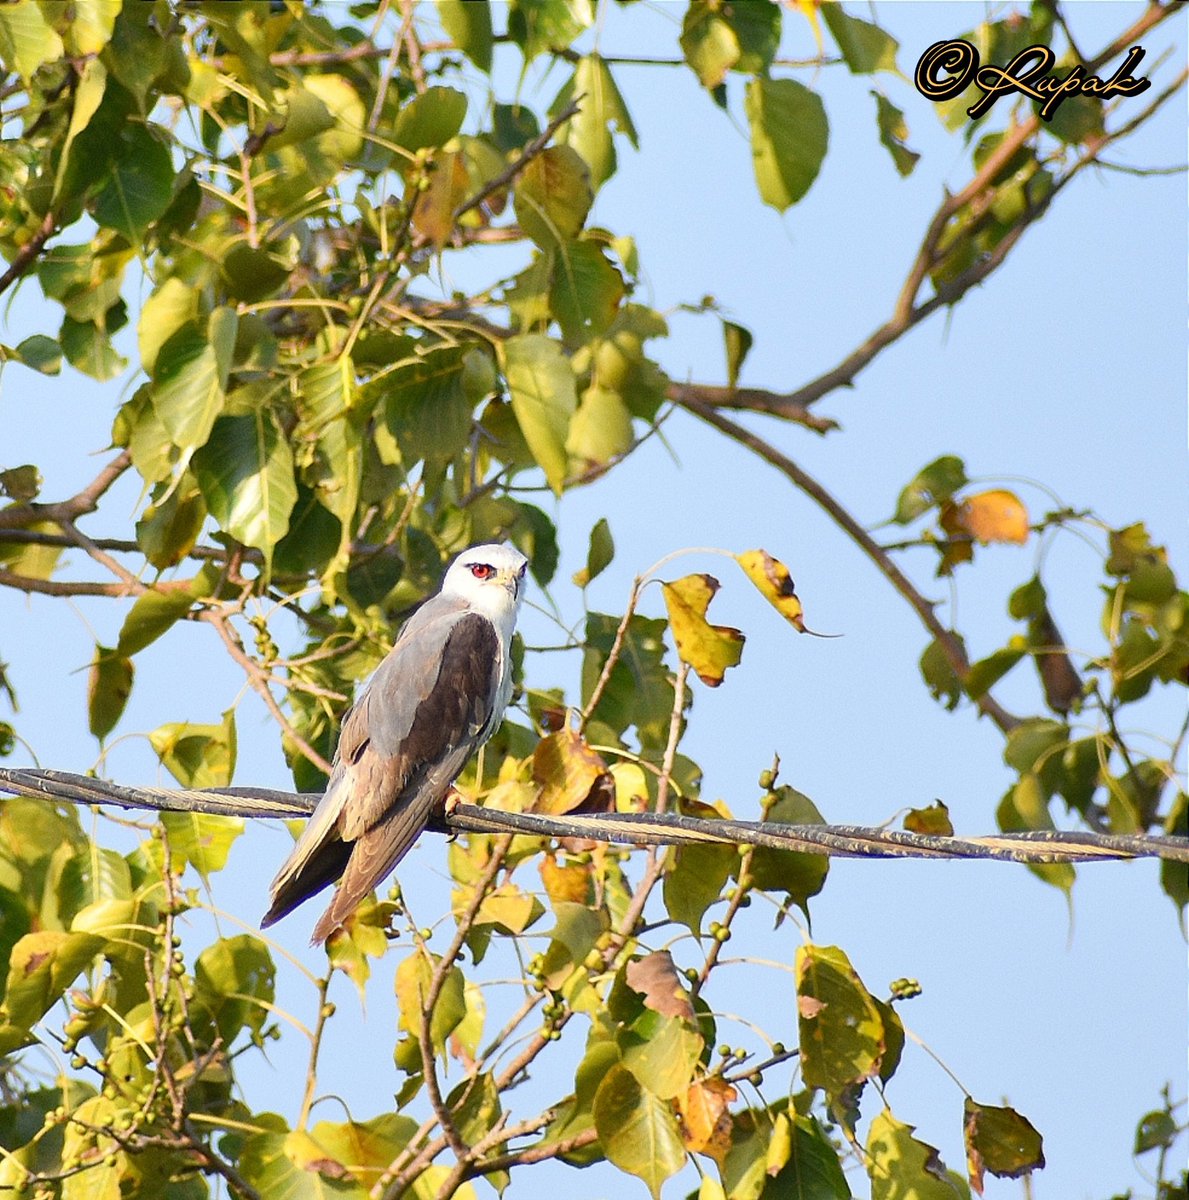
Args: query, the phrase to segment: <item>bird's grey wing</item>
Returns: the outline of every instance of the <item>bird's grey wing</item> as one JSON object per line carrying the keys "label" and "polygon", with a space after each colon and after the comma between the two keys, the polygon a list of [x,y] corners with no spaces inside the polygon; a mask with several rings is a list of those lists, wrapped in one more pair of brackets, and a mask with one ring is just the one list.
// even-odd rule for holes
{"label": "bird's grey wing", "polygon": [[341,838],[352,843],[349,861],[333,901],[314,928],[313,941],[323,941],[352,912],[362,898],[392,871],[423,829],[431,813],[491,728],[501,667],[499,638],[489,619],[472,613],[453,621],[441,654],[434,684],[416,710],[404,738],[392,754],[383,750],[391,744],[393,722],[385,692],[387,682],[377,676],[367,697],[369,724],[374,736],[358,748],[356,802],[344,807],[340,823]]}
{"label": "bird's grey wing", "polygon": [[456,602],[438,596],[425,603],[404,625],[396,642],[343,719],[328,786],[292,851],[270,885],[271,905],[261,924],[269,926],[342,875],[351,851],[351,841],[360,835],[359,827],[344,836],[343,821],[371,808],[367,799],[384,795],[390,798],[404,785],[394,772],[370,753],[372,720],[379,714],[370,701],[374,688],[392,699],[392,710],[382,722],[384,741],[399,745],[410,729],[417,709],[433,689],[440,660],[452,628],[466,610]]}

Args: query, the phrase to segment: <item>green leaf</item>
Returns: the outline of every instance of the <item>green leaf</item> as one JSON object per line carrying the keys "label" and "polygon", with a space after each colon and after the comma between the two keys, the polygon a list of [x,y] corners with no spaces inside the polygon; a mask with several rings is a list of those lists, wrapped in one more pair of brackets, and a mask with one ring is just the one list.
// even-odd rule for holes
{"label": "green leaf", "polygon": [[[787,1157],[778,1170],[769,1164],[768,1172],[772,1178],[761,1194],[763,1200],[780,1200],[784,1197],[795,1197],[799,1200],[851,1200],[852,1194],[843,1171],[838,1152],[815,1117],[793,1113],[791,1106],[787,1115],[791,1136]],[[900,1200],[910,1200],[906,1195]]]}
{"label": "green leaf", "polygon": [[872,1200],[970,1200],[970,1192],[962,1179],[946,1169],[935,1148],[912,1137],[915,1127],[899,1122],[886,1107],[872,1121],[866,1145]]}
{"label": "green leaf", "polygon": [[174,587],[167,591],[150,589],[141,594],[125,618],[119,636],[115,653],[127,657],[137,653],[159,638],[190,610],[194,598],[186,587]]}
{"label": "green leaf", "polygon": [[895,58],[898,41],[876,25],[846,13],[840,4],[824,4],[818,9],[851,72],[855,74],[867,74],[882,70],[896,72]]}
{"label": "green leaf", "polygon": [[722,84],[729,69],[755,75],[764,73],[774,58],[779,43],[781,19],[779,6],[767,0],[749,0],[745,3],[722,4],[716,0],[692,0],[684,17],[680,41],[684,57],[705,88],[714,89]]}
{"label": "green leaf", "polygon": [[569,362],[558,344],[543,335],[531,334],[514,337],[501,343],[504,373],[508,384],[513,412],[528,445],[555,493],[560,495],[566,475],[567,465],[566,442],[571,418],[577,405],[574,375]]}
{"label": "green leaf", "polygon": [[607,518],[600,518],[592,528],[590,534],[586,566],[573,575],[573,582],[578,586],[584,588],[610,564],[614,556],[614,543]]}
{"label": "green leaf", "polygon": [[133,124],[121,130],[115,159],[110,172],[95,195],[91,209],[95,221],[102,227],[114,229],[134,244],[138,242],[149,225],[166,211],[172,198],[174,170],[169,151],[145,126]]}
{"label": "green leaf", "polygon": [[989,656],[972,664],[965,682],[966,693],[973,700],[979,700],[1027,654],[1027,640],[1019,635],[1012,637],[1007,645]]}
{"label": "green leaf", "polygon": [[754,170],[761,198],[764,203],[782,212],[802,198],[816,178],[827,150],[828,124],[823,103],[817,94],[795,80],[758,78],[748,82],[745,94],[745,110],[750,126]]}
{"label": "green leaf", "polygon": [[[417,1038],[423,1025],[423,1009],[433,973],[441,958],[418,949],[400,963],[395,974],[395,990],[400,1009],[400,1028]],[[450,966],[430,1019],[430,1036],[433,1047],[440,1054],[444,1052],[446,1040],[466,1016],[465,981],[462,971],[456,966]]]}
{"label": "green leaf", "polygon": [[663,883],[663,896],[666,909],[672,919],[685,925],[696,935],[701,935],[703,918],[710,905],[719,899],[732,871],[738,864],[738,856],[733,847],[694,844],[676,847],[673,852],[672,864],[666,872]]}
{"label": "green leaf", "polygon": [[883,1026],[877,1006],[841,949],[810,944],[798,948],[795,961],[798,1001],[802,1076],[807,1086],[822,1088],[835,1103],[849,1089],[877,1073],[885,1048]]}
{"label": "green leaf", "polygon": [[193,450],[205,444],[224,402],[225,373],[221,374],[219,358],[215,347],[194,322],[188,322],[167,338],[159,348],[154,361],[152,400],[155,413],[174,444],[184,450]]}
{"label": "green leaf", "polygon": [[162,761],[183,787],[190,788],[228,787],[234,771],[236,752],[236,735],[233,710],[228,710],[221,724],[166,723],[149,734],[150,743]]}
{"label": "green leaf", "polygon": [[492,55],[494,38],[490,5],[487,0],[436,0],[439,17],[447,34],[457,47],[481,70],[490,73],[492,66]]}
{"label": "green leaf", "polygon": [[749,330],[740,325],[724,319],[722,323],[727,362],[728,387],[734,389],[737,385],[740,370],[753,344],[753,337]]}
{"label": "green leaf", "polygon": [[127,359],[118,353],[111,344],[110,334],[124,324],[124,307],[122,302],[98,320],[77,321],[68,314],[64,318],[58,335],[62,352],[69,363],[81,372],[100,382],[105,382],[118,376],[128,365]]}
{"label": "green leaf", "polygon": [[91,734],[102,742],[115,726],[123,712],[132,688],[135,667],[127,655],[97,644],[88,677],[88,720]]}
{"label": "green leaf", "polygon": [[[168,487],[162,482],[155,490],[155,494],[165,491],[164,497],[149,505],[136,523],[136,540],[147,560],[160,571],[176,565],[189,553],[196,543],[207,516],[207,508],[197,484],[189,472],[183,472],[182,477]],[[145,408],[153,426],[160,429],[159,422],[153,420],[152,408],[150,404]],[[167,460],[161,466],[167,470],[172,464]],[[135,436],[132,443],[137,444],[141,439]],[[139,460],[134,453],[134,465]]]}
{"label": "green leaf", "polygon": [[572,241],[581,229],[593,201],[589,169],[581,156],[570,146],[561,145],[548,148],[528,163],[517,180],[514,195],[515,212],[521,228],[543,250],[557,249]]}
{"label": "green leaf", "polygon": [[972,1185],[978,1193],[982,1194],[984,1172],[988,1171],[1000,1178],[1018,1178],[1045,1166],[1041,1136],[1028,1120],[1012,1108],[982,1105],[967,1096],[964,1105],[964,1129],[968,1170]]}
{"label": "green leaf", "polygon": [[193,470],[209,510],[222,528],[243,543],[260,549],[270,564],[273,548],[288,530],[289,517],[297,498],[292,452],[267,411],[258,409],[246,416],[221,418],[216,422],[207,441],[193,457]]}
{"label": "green leaf", "polygon": [[[773,850],[758,846],[753,853],[750,871],[755,885],[765,891],[784,891],[795,904],[804,911],[810,898],[822,891],[829,871],[829,856]],[[766,798],[764,804],[765,820],[787,824],[825,824],[824,819],[810,798],[788,786],[781,786]]]}
{"label": "green leaf", "polygon": [[606,1075],[594,1096],[593,1115],[600,1143],[608,1159],[620,1169],[641,1178],[655,1198],[659,1200],[661,1184],[684,1166],[686,1156],[679,1128],[669,1104],[645,1089],[627,1068],[617,1063]]}
{"label": "green leaf", "polygon": [[80,972],[106,944],[106,939],[92,934],[44,930],[28,934],[17,941],[8,960],[7,981],[0,1028],[0,1053],[7,1053],[30,1040],[24,1036],[63,994]]}
{"label": "green leaf", "polygon": [[586,342],[605,332],[615,318],[619,305],[627,292],[623,278],[597,242],[578,240],[561,245],[555,253],[550,293],[550,306],[567,342],[572,345]]}
{"label": "green leaf", "polygon": [[511,0],[507,21],[508,34],[515,43],[521,47],[526,65],[540,53],[558,47],[566,47],[585,29],[593,23],[594,13],[591,0]]}
{"label": "green leaf", "polygon": [[888,151],[899,174],[904,178],[911,173],[920,157],[920,154],[908,148],[904,141],[908,136],[908,130],[902,110],[895,106],[879,90],[872,90],[871,94],[875,97],[877,104],[877,123],[881,143]]}
{"label": "green leaf", "polygon": [[571,147],[578,152],[589,167],[591,180],[596,191],[616,170],[617,160],[612,128],[626,136],[634,147],[638,147],[637,133],[625,102],[605,61],[597,53],[579,59],[574,74],[559,93],[550,108],[550,116],[556,116],[577,96],[582,96],[579,111],[559,129],[558,142]]}
{"label": "green leaf", "polygon": [[452,459],[468,445],[478,398],[467,388],[466,367],[467,346],[449,346],[433,349],[387,374],[375,386],[384,398],[386,427],[398,444],[402,461],[409,466],[421,461],[441,463]]}
{"label": "green leaf", "polygon": [[40,471],[33,464],[23,464],[21,466],[0,470],[0,494],[19,503],[26,503],[35,499],[40,491],[43,481]]}
{"label": "green leaf", "polygon": [[745,637],[740,631],[732,627],[712,625],[706,619],[707,608],[720,586],[718,580],[706,574],[692,574],[670,583],[662,582],[662,589],[671,628],[679,657],[691,666],[706,686],[717,687],[722,683],[725,671],[740,662]]}
{"label": "green leaf", "polygon": [[933,639],[923,652],[919,661],[919,667],[923,678],[933,698],[943,704],[947,710],[952,711],[956,708],[963,694],[963,687],[945,650],[941,641]]}
{"label": "green leaf", "polygon": [[947,454],[935,460],[922,469],[917,475],[900,493],[893,521],[898,524],[908,524],[933,507],[951,498],[955,492],[968,482],[962,459]]}
{"label": "green leaf", "polygon": [[[664,664],[666,622],[632,615],[623,639],[620,657],[611,672],[594,716],[619,734],[634,724],[643,746],[663,748],[666,742],[673,704],[673,687],[670,674]],[[587,617],[582,679],[583,704],[587,703],[614,641],[620,619],[592,611]]]}
{"label": "green leaf", "polygon": [[35,334],[24,339],[16,347],[0,346],[0,362],[16,362],[47,375],[56,375],[60,372],[63,352],[59,343],[46,335]]}
{"label": "green leaf", "polygon": [[1166,1110],[1157,1110],[1145,1114],[1137,1124],[1132,1152],[1137,1155],[1156,1149],[1170,1149],[1174,1144],[1179,1131],[1172,1113]]}
{"label": "green leaf", "polygon": [[97,846],[92,843],[66,861],[57,883],[57,899],[60,914],[76,915],[90,905],[107,900],[127,901],[131,899],[133,892],[130,869],[127,860],[115,851]]}
{"label": "green leaf", "polygon": [[111,39],[117,17],[121,10],[123,0],[71,0],[68,18],[63,15],[61,29],[67,51],[74,56],[98,55]]}
{"label": "green leaf", "polygon": [[204,880],[224,868],[231,847],[245,829],[245,821],[241,818],[194,812],[161,812],[159,818],[166,833],[176,870],[192,864]]}
{"label": "green leaf", "polygon": [[137,325],[138,343],[142,366],[152,376],[160,349],[171,336],[188,323],[197,321],[199,291],[176,276],[169,276],[144,302]]}
{"label": "green leaf", "polygon": [[64,51],[62,40],[46,20],[39,5],[31,0],[0,5],[0,60],[14,68],[28,84],[33,74],[42,64],[60,58]]}
{"label": "green leaf", "polygon": [[269,951],[256,934],[241,934],[220,939],[202,951],[194,965],[195,998],[192,1004],[193,1019],[200,1024],[209,1020],[228,1049],[243,1029],[256,1038],[271,1015],[270,1008],[275,996],[274,982],[275,970]]}
{"label": "green leaf", "polygon": [[584,391],[572,418],[566,440],[567,454],[576,461],[575,468],[580,473],[610,463],[630,449],[634,440],[632,414],[619,393],[597,386],[592,386]]}
{"label": "green leaf", "polygon": [[449,87],[433,86],[416,96],[400,110],[395,125],[394,142],[410,151],[442,147],[459,133],[467,111],[467,98],[463,93]]}
{"label": "green leaf", "polygon": [[[996,819],[1001,831],[1010,832],[1053,829],[1054,825],[1048,802],[1048,791],[1038,775],[1030,771],[1024,771],[1014,786],[1008,790],[996,811]],[[1065,892],[1068,898],[1076,878],[1075,867],[1069,863],[1028,864],[1029,871],[1045,882]]]}
{"label": "green leaf", "polygon": [[[366,1122],[348,1121],[340,1124],[327,1121],[318,1122],[310,1132],[311,1139],[321,1152],[321,1157],[343,1166],[347,1177],[365,1187],[371,1185],[412,1139],[418,1127],[411,1118],[395,1113],[385,1113]],[[341,1194],[341,1185],[333,1190],[334,1195]],[[266,1192],[262,1195],[272,1195],[276,1193]]]}
{"label": "green leaf", "polygon": [[623,1066],[633,1074],[641,1086],[653,1096],[671,1101],[688,1088],[703,1049],[704,1039],[688,1022],[679,1017],[648,1012],[619,1036]]}

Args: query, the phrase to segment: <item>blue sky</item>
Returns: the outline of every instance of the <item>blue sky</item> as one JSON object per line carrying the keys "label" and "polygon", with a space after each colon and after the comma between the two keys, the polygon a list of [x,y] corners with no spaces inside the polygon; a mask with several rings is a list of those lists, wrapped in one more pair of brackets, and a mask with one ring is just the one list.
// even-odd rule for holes
{"label": "blue sky", "polygon": [[[1030,476],[1117,526],[1143,518],[1180,571],[1187,565],[1184,513],[1184,177],[1085,172],[984,287],[912,332],[818,409],[844,426],[826,439],[759,417],[746,422],[812,472],[869,527],[890,516],[900,487],[939,453],[961,454],[972,477]],[[946,714],[926,694],[915,665],[927,639],[915,618],[817,508],[761,463],[682,413],[655,438],[605,479],[555,505],[564,556],[552,597],[573,622],[582,602],[568,575],[584,562],[589,527],[606,515],[618,545],[615,563],[589,590],[591,607],[621,612],[634,574],[679,546],[765,547],[790,565],[812,627],[845,635],[829,642],[796,637],[723,559],[693,555],[672,570],[710,570],[725,584],[711,613],[748,634],[743,663],[716,692],[698,686],[686,749],[705,768],[705,796],[724,799],[740,818],[758,816],[756,776],[780,752],[783,780],[808,793],[832,822],[877,823],[941,797],[962,833],[991,832],[995,804],[1010,781],[998,732],[967,709]],[[843,947],[872,991],[908,974],[926,989],[902,1015],[979,1101],[1017,1105],[1044,1133],[1049,1166],[1033,1180],[1038,1199],[1091,1200],[1145,1185],[1128,1157],[1133,1127],[1167,1080],[1185,1097],[1185,945],[1152,863],[1083,868],[1069,913],[1062,895],[1007,864],[838,863],[812,909],[814,940]],[[822,92],[830,120],[830,152],[808,197],[782,217],[759,203],[753,183],[738,79],[729,84],[731,117],[714,108],[687,69],[623,68],[616,73],[641,137],[640,155],[619,140],[620,170],[600,195],[591,221],[638,239],[646,301],[665,311],[709,293],[756,337],[741,382],[786,390],[834,364],[886,317],[934,205],[969,173],[960,138],[948,134],[905,79],[877,81],[905,111],[918,171],[901,181],[877,140],[869,82],[835,67],[796,75]],[[97,750],[85,730],[85,672],[95,636],[111,645],[124,609],[112,601],[61,602],[0,592],[0,650],[22,701],[18,727],[46,766],[83,770]],[[0,465],[38,462],[49,499],[76,491],[102,462],[119,384],[101,388],[69,372],[54,380],[9,368],[0,385]],[[240,697],[242,680],[207,628],[185,626],[138,657],[138,684],[119,731],[149,730],[166,720],[210,721]],[[321,1081],[364,1117],[386,1109],[398,1081],[389,1059],[395,1017],[388,961],[374,972],[364,1018],[342,980]],[[1008,592],[1030,574],[1038,549],[992,547],[949,588],[922,553],[906,561],[927,597],[953,604],[977,658],[1015,631],[1004,610]],[[911,1046],[887,1094],[896,1113],[961,1170],[961,1092],[924,1052]],[[1100,560],[1082,541],[1061,537],[1048,550],[1044,567],[1058,622],[1071,646],[1097,643]],[[278,824],[242,838],[216,888],[217,905],[254,925],[289,837]],[[784,971],[740,965],[716,1002],[791,1042],[795,1035],[791,979]],[[982,20],[983,4],[883,4],[877,16],[899,39],[905,76],[927,44]],[[659,358],[672,377],[720,383],[725,373],[717,318],[676,313]],[[605,6],[601,53],[672,52],[682,6]],[[284,787],[289,782],[269,718],[251,694],[240,702],[237,783]],[[1185,104],[1176,102],[1111,159],[1162,167],[1185,161]],[[422,923],[446,908],[443,844],[426,838],[400,874]],[[789,963],[802,932],[789,923],[776,933],[759,905],[731,953]],[[1078,41],[1091,53],[1140,14],[1142,4],[1071,5]],[[296,1039],[245,1079],[250,1099],[282,1097],[305,1068]],[[2,341],[53,329],[53,315],[30,282],[9,303]],[[622,1193],[618,1177],[541,1167],[523,1194],[558,1185],[581,1197]],[[155,779],[157,764],[144,739],[128,738],[110,752],[106,772],[128,783]],[[528,662],[532,684],[577,687],[578,659],[543,654]],[[1170,736],[1185,710],[1183,692],[1148,703],[1136,724]],[[304,947],[310,921],[298,914],[272,932],[312,967],[321,957]],[[104,503],[113,532],[128,522],[140,498],[124,480]],[[281,970],[284,1003],[309,1020],[315,996],[292,971]],[[786,9],[784,54],[810,55],[814,43],[799,13]],[[494,278],[505,267],[447,261],[443,286]],[[1024,667],[998,693],[1006,706],[1036,712]],[[526,80],[524,98],[543,110],[565,76]],[[549,622],[530,612],[523,624],[529,643],[556,640]],[[1184,20],[1151,37],[1184,59]],[[1019,1184],[988,1179],[990,1198],[1020,1196]],[[496,75],[505,101],[516,86],[510,59]],[[1038,490],[1012,483],[1037,512],[1049,504]]]}

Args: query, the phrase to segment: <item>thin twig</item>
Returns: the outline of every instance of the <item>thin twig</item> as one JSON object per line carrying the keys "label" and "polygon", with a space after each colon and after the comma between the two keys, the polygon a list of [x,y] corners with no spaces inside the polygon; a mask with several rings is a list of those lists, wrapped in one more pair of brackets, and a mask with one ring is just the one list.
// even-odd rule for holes
{"label": "thin twig", "polygon": [[55,232],[57,227],[57,214],[52,211],[46,213],[40,226],[13,257],[9,266],[0,277],[0,295],[17,280],[22,277],[40,253],[46,243]]}
{"label": "thin twig", "polygon": [[491,195],[505,187],[522,172],[525,167],[546,148],[556,131],[579,111],[582,97],[576,97],[554,117],[540,134],[525,145],[517,159],[457,207],[452,216],[456,223],[462,215],[478,206]]}

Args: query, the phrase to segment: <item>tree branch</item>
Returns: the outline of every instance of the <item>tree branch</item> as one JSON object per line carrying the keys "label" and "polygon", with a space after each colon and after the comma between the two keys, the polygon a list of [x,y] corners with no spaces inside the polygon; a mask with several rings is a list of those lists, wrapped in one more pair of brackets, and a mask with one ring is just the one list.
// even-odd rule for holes
{"label": "tree branch", "polygon": [[46,243],[56,230],[57,216],[51,211],[46,213],[41,224],[28,241],[14,256],[9,266],[0,277],[0,295],[16,281],[22,277],[40,253]]}
{"label": "tree branch", "polygon": [[127,450],[121,450],[84,489],[66,500],[54,503],[44,503],[34,502],[14,505],[0,511],[0,530],[20,528],[39,522],[50,522],[62,525],[96,510],[99,501],[120,476],[131,466],[131,456]]}
{"label": "tree branch", "polygon": [[[818,482],[790,459],[760,437],[709,407],[701,405],[691,405],[689,410],[762,458],[786,476],[796,487],[818,503],[869,558],[897,592],[904,598],[941,647],[956,676],[964,682],[971,665],[957,635],[943,625],[936,615],[933,604],[925,599],[908,578],[851,514]],[[987,693],[976,702],[980,711],[989,716],[1004,733],[1008,732],[1020,722]]]}

